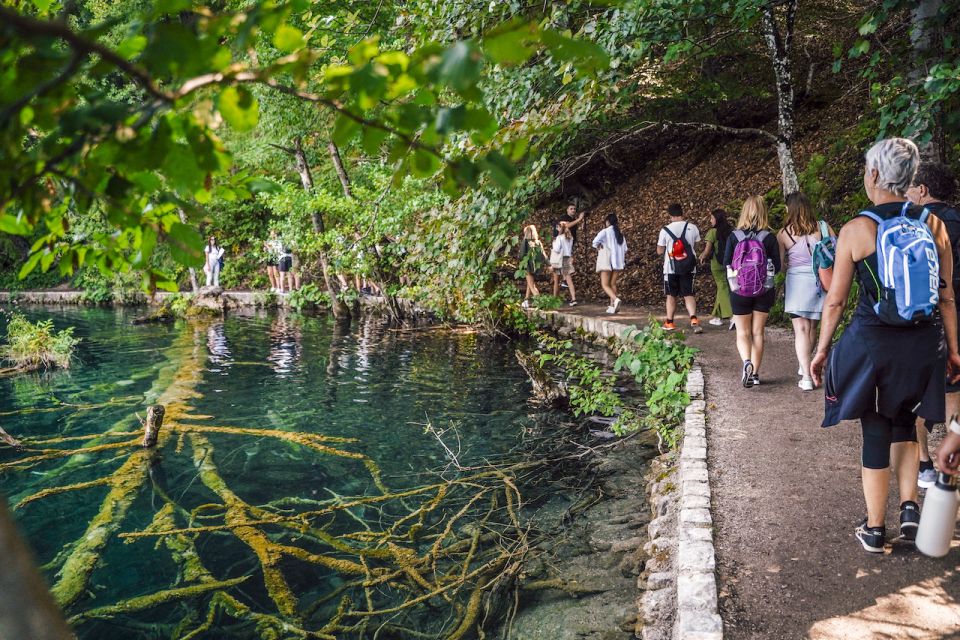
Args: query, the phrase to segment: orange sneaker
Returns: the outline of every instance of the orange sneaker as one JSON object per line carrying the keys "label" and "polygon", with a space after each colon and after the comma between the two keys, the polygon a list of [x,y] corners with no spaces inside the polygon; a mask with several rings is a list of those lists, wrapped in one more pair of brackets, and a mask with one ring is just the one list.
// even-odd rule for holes
{"label": "orange sneaker", "polygon": [[663,325],[663,329],[666,331],[671,331],[675,330],[675,323],[672,321],[665,321]]}
{"label": "orange sneaker", "polygon": [[703,331],[698,318],[692,318],[691,323],[692,329],[695,334],[701,334]]}

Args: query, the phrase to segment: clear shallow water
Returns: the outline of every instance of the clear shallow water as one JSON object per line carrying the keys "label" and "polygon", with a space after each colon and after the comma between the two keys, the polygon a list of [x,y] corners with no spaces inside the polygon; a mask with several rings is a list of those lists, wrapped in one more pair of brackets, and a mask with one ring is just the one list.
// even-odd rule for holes
{"label": "clear shallow water", "polygon": [[[212,606],[209,592],[145,608],[74,620],[80,638],[182,638],[195,629],[201,638],[270,638],[265,629],[236,614],[236,604],[315,631],[333,614],[338,600],[322,601],[350,578],[314,559],[318,555],[356,560],[350,553],[331,553],[318,539],[270,524],[249,527],[254,533],[246,537],[223,527],[232,499],[261,510],[239,509],[246,521],[327,508],[334,500],[395,492],[435,482],[451,457],[426,424],[445,431],[443,440],[464,467],[518,458],[524,433],[558,416],[531,415],[526,403],[529,386],[510,345],[470,335],[430,331],[390,331],[372,319],[344,330],[325,318],[266,316],[197,324],[132,326],[123,310],[27,310],[32,319],[52,317],[58,327],[71,326],[82,340],[72,370],[0,380],[0,422],[10,434],[27,441],[27,453],[0,447],[0,465],[61,449],[130,441],[133,436],[48,443],[44,439],[140,430],[136,415],[159,398],[167,407],[172,429],[152,456],[131,445],[0,469],[0,491],[12,506],[41,490],[79,483],[103,483],[45,497],[16,508],[15,515],[69,616],[81,615],[134,597],[220,580],[247,578],[241,584],[222,588],[233,604]],[[365,535],[385,529],[435,494],[348,508],[310,521],[312,526],[361,546]],[[93,548],[94,568],[77,589],[58,570],[90,549],[91,521],[104,515],[104,502],[116,494],[117,478],[131,470],[135,480],[124,485],[122,509],[113,503],[106,519],[113,522],[103,545]],[[257,554],[257,539],[303,549],[313,560],[284,556],[272,565],[294,598],[287,601]],[[121,534],[152,529],[188,529],[177,536],[125,538]],[[334,440],[291,442],[284,434],[318,434]],[[189,551],[200,558],[204,574],[198,577],[184,557]],[[440,508],[423,522],[427,528],[452,512]],[[172,510],[170,519],[157,520],[164,507]],[[412,544],[413,552],[423,553],[423,544]]]}

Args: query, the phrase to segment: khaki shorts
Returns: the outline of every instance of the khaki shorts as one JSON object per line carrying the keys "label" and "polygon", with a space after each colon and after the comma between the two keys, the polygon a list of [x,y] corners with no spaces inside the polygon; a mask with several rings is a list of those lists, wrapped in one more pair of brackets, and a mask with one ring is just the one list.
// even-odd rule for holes
{"label": "khaki shorts", "polygon": [[565,277],[575,274],[575,270],[573,265],[573,261],[571,256],[566,256],[562,258],[562,266],[559,268],[554,267],[554,271]]}

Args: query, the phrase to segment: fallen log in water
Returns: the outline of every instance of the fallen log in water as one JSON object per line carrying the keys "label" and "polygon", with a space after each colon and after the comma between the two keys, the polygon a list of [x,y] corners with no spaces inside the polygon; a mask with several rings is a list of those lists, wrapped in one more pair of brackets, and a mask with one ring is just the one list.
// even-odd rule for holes
{"label": "fallen log in water", "polygon": [[569,396],[567,385],[554,379],[546,369],[541,365],[537,356],[517,350],[516,355],[517,361],[527,374],[533,386],[531,402],[550,406],[563,407],[568,404]]}
{"label": "fallen log in water", "polygon": [[19,451],[23,448],[22,444],[16,439],[11,436],[0,426],[0,441],[5,442]]}

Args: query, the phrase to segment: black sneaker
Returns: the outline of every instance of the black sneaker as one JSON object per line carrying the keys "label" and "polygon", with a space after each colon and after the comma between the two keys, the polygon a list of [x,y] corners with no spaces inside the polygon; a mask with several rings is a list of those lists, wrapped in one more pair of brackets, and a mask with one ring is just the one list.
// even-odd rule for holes
{"label": "black sneaker", "polygon": [[866,517],[855,530],[855,536],[862,545],[865,550],[872,553],[883,553],[884,549],[885,533],[885,527],[868,527]]}
{"label": "black sneaker", "polygon": [[742,384],[744,388],[750,388],[754,385],[753,374],[753,364],[748,360],[743,363],[742,380]]}
{"label": "black sneaker", "polygon": [[916,539],[917,532],[920,519],[920,509],[918,504],[913,501],[906,501],[900,504],[900,534],[906,540],[912,541]]}

